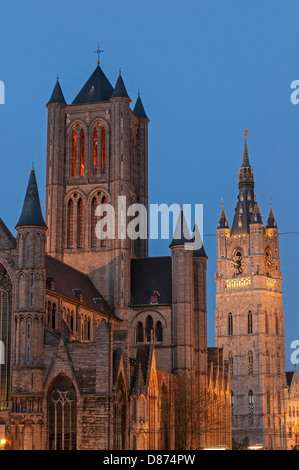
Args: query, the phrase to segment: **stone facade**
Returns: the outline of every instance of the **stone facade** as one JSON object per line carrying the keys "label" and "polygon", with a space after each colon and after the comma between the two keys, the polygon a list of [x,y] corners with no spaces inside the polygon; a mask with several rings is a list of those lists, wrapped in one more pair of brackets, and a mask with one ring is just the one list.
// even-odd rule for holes
{"label": "stone facade", "polygon": [[[119,196],[129,205],[136,203],[148,207],[148,120],[139,95],[132,111],[121,74],[114,89],[98,65],[71,105],[66,103],[58,80],[48,104],[47,170],[45,222],[42,215],[34,169],[31,173],[21,216],[17,225],[17,238],[13,237],[1,220],[0,227],[0,336],[5,344],[5,363],[0,366],[0,434],[7,438],[6,449],[193,449],[208,445],[231,445],[230,408],[230,383],[227,364],[221,350],[207,347],[206,269],[207,257],[203,249],[196,251],[184,250],[184,242],[178,239],[171,243],[171,257],[148,258],[147,239],[132,240],[122,232],[129,220],[123,220],[120,215]],[[114,208],[117,237],[112,238],[107,216],[108,204]],[[102,237],[95,236],[97,228],[102,228]],[[184,219],[182,210],[177,225]]]}
{"label": "stone facade", "polygon": [[233,223],[230,229],[223,209],[218,223],[217,234],[216,310],[215,317],[216,345],[224,350],[225,358],[229,360],[232,397],[232,437],[238,442],[247,441],[251,444],[261,444],[268,449],[286,448],[286,412],[287,406],[286,393],[284,315],[282,299],[279,245],[279,232],[271,207],[266,225],[263,224],[254,189],[253,170],[249,163],[247,144],[245,137],[243,163],[240,169],[238,198]]}

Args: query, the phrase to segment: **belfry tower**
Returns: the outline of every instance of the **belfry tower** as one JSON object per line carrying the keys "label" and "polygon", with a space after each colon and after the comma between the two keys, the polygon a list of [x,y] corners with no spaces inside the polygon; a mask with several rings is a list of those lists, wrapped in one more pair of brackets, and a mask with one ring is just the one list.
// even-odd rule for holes
{"label": "belfry tower", "polygon": [[[147,210],[148,202],[147,126],[149,121],[147,117],[139,93],[134,109],[130,108],[130,100],[120,71],[114,88],[102,70],[99,60],[96,68],[71,104],[67,105],[58,78],[48,105],[47,187],[46,196],[46,222],[50,232],[47,241],[47,253],[87,274],[108,302],[120,315],[129,302],[130,257],[146,257],[148,253],[147,240],[132,241],[128,236],[120,237],[119,233],[127,228],[127,223],[119,218],[119,196],[127,207],[134,203],[142,204]],[[96,234],[96,225],[108,214],[103,208],[103,204],[108,204],[115,209],[115,240],[108,236],[100,238]],[[101,205],[103,212],[97,213],[96,208]],[[110,228],[103,224],[103,233]]]}
{"label": "belfry tower", "polygon": [[223,207],[218,224],[217,233],[216,311],[215,316],[215,327],[216,347],[224,347],[224,354],[230,365],[232,400],[232,428],[233,438],[239,442],[246,438],[252,443],[263,443],[267,449],[281,448],[284,437],[283,391],[285,383],[285,354],[284,315],[282,301],[279,243],[279,230],[271,207],[267,221],[264,227],[256,196],[253,170],[250,164],[246,139],[248,131],[244,131],[245,139],[242,165],[239,172],[239,192],[233,222],[230,229]]}

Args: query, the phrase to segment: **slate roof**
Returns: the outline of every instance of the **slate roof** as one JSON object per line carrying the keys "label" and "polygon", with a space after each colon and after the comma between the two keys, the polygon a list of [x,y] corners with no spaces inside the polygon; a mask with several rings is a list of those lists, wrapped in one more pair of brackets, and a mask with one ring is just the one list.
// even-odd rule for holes
{"label": "slate roof", "polygon": [[144,119],[148,119],[148,118],[145,112],[144,107],[141,100],[140,95],[138,92],[138,97],[135,104],[134,110],[133,110],[135,114],[139,117]]}
{"label": "slate roof", "polygon": [[71,104],[77,104],[98,102],[107,101],[111,98],[114,90],[113,87],[99,65],[98,64],[96,68],[81,90]]}
{"label": "slate roof", "polygon": [[46,225],[42,214],[39,196],[36,178],[34,169],[32,169],[30,175],[24,202],[22,212],[16,227],[27,226],[37,226],[46,227]]}
{"label": "slate roof", "polygon": [[295,371],[287,371],[285,372],[286,376],[287,385],[290,387],[292,380],[294,372]]}
{"label": "slate roof", "polygon": [[183,211],[183,209],[181,208],[174,234],[170,247],[179,246],[192,242],[192,238],[189,231]]}
{"label": "slate roof", "polygon": [[57,77],[57,81],[54,87],[52,94],[48,103],[48,104],[55,103],[59,103],[66,104],[66,102],[58,79]]}
{"label": "slate roof", "polygon": [[270,208],[270,209],[266,225],[266,228],[277,228],[277,225],[272,208]]}
{"label": "slate roof", "polygon": [[150,363],[151,356],[151,352],[152,348],[151,345],[138,345],[137,348],[135,364],[133,375],[131,382],[131,392],[134,392],[137,396],[141,393],[146,394],[146,388]]}
{"label": "slate roof", "polygon": [[172,268],[171,257],[151,257],[147,258],[131,259],[131,305],[150,305],[151,301],[151,296],[154,290],[158,291],[159,295],[159,304],[164,304],[169,305],[172,301]]}
{"label": "slate roof", "polygon": [[194,257],[199,257],[208,259],[208,257],[205,251],[205,249],[202,240],[197,224],[195,224],[193,231],[193,235],[195,235],[194,243],[201,243],[201,247],[198,249],[194,249],[193,254]]}
{"label": "slate roof", "polygon": [[100,299],[101,295],[87,275],[64,263],[46,254],[46,267],[47,277],[53,278],[54,289],[47,288],[56,293],[64,296],[74,301],[79,302],[79,297],[73,291],[73,289],[81,289],[83,298],[82,300],[82,304],[96,311],[103,313],[116,319],[120,320],[103,298],[102,304],[95,303],[93,299]]}
{"label": "slate roof", "polygon": [[117,81],[112,95],[111,98],[118,97],[129,98],[124,82],[120,73]]}

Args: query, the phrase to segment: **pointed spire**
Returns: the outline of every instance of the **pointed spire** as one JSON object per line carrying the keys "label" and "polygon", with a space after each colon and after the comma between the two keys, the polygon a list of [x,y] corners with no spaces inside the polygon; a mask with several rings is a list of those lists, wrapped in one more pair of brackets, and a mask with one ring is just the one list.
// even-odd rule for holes
{"label": "pointed spire", "polygon": [[99,65],[98,64],[96,68],[72,103],[73,104],[91,103],[96,102],[109,101],[113,92],[113,88],[111,84]]}
{"label": "pointed spire", "polygon": [[227,219],[226,214],[224,209],[223,198],[222,200],[222,208],[219,220],[218,221],[218,228],[229,228]]}
{"label": "pointed spire", "polygon": [[123,81],[121,73],[121,69],[120,68],[119,74],[118,81],[117,79],[116,85],[114,89],[113,93],[111,97],[112,98],[116,97],[129,98],[126,88]]}
{"label": "pointed spire", "polygon": [[64,97],[59,81],[59,75],[57,75],[57,80],[53,90],[52,94],[48,103],[46,104],[57,103],[66,104]]}
{"label": "pointed spire", "polygon": [[256,203],[254,207],[250,222],[250,224],[252,224],[256,223],[261,224],[262,222],[262,215],[260,213],[259,207],[257,203]]}
{"label": "pointed spire", "polygon": [[23,226],[35,226],[46,227],[46,225],[42,214],[38,190],[35,173],[35,169],[32,169],[30,175],[25,198],[21,215],[17,224],[16,228]]}
{"label": "pointed spire", "polygon": [[248,130],[244,129],[244,134],[245,140],[243,154],[243,161],[242,165],[243,167],[247,167],[250,166],[249,162],[249,158],[247,144],[247,138]]}
{"label": "pointed spire", "polygon": [[147,115],[146,115],[140,96],[140,91],[138,91],[138,98],[137,98],[135,106],[133,112],[139,117],[144,119],[148,119]]}
{"label": "pointed spire", "polygon": [[272,208],[272,200],[270,200],[270,209],[266,225],[266,228],[277,228],[277,225]]}
{"label": "pointed spire", "polygon": [[194,257],[198,257],[208,259],[208,257],[206,254],[205,250],[200,233],[197,223],[196,221],[195,224],[193,231],[193,236],[192,238],[196,240],[198,244],[198,240],[201,244],[201,247],[198,249],[194,249],[193,254]]}
{"label": "pointed spire", "polygon": [[180,211],[180,212],[177,223],[172,241],[169,248],[173,248],[175,246],[181,246],[187,244],[187,245],[191,243],[192,241],[183,212],[183,210],[182,205]]}

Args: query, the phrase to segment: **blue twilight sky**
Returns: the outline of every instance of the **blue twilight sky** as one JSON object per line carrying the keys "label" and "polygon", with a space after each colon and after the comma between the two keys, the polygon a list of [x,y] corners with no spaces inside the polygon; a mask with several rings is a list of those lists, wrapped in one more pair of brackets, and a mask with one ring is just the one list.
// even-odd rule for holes
{"label": "blue twilight sky", "polygon": [[[244,127],[249,129],[248,142],[250,161],[254,169],[257,196],[264,222],[268,216],[270,196],[273,202],[273,209],[281,232],[299,231],[298,208],[298,165],[299,107],[290,103],[291,81],[299,79],[299,5],[297,1],[255,0],[248,2],[240,0],[121,0],[57,1],[45,2],[29,0],[25,2],[11,0],[0,5],[0,78],[6,86],[6,105],[0,105],[0,179],[1,203],[0,216],[15,235],[14,227],[20,214],[31,166],[34,159],[43,208],[45,194],[47,103],[55,83],[57,72],[67,102],[71,102],[95,68],[97,59],[94,53],[98,40],[104,52],[101,57],[101,66],[114,87],[121,66],[124,81],[134,105],[139,90],[147,113],[151,121],[149,127],[149,194],[151,203],[204,203],[204,234],[215,234],[223,196],[226,213],[231,223],[236,200],[238,171],[242,160]],[[298,316],[298,300],[299,234],[280,236],[284,299],[287,369],[293,368],[289,361],[291,340],[299,339]],[[209,236],[203,240],[209,257],[207,274],[208,292],[208,344],[214,346],[214,331],[216,238]],[[150,244],[151,256],[170,254],[169,241],[155,241]]]}

